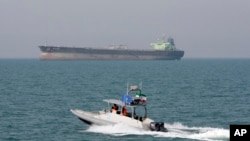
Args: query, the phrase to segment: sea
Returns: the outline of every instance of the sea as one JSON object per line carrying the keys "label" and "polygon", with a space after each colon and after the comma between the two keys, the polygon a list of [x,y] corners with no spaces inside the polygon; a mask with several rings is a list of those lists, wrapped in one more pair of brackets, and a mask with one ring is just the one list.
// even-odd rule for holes
{"label": "sea", "polygon": [[[250,124],[250,59],[184,59],[177,61],[101,61],[41,61],[37,59],[0,59],[0,140],[3,141],[114,141],[133,141],[137,140],[150,141],[229,141],[230,124]],[[70,111],[70,109],[80,109],[97,112],[108,106],[101,100],[112,98],[121,99],[122,94],[126,93],[128,85],[140,85],[143,93],[147,95],[147,104],[148,116],[156,121],[164,122],[166,128],[170,131],[165,133],[161,132],[145,131],[122,124],[103,126],[94,125],[90,126],[83,123],[74,115]]]}

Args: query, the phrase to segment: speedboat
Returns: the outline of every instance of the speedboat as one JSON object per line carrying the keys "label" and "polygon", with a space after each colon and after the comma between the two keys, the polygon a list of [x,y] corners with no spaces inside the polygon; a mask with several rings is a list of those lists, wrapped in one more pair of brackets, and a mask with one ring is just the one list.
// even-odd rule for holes
{"label": "speedboat", "polygon": [[[127,87],[127,93],[122,95],[122,96],[121,100],[115,99],[104,99],[103,101],[107,103],[108,107],[98,112],[91,112],[78,109],[71,109],[70,111],[80,119],[80,120],[89,125],[114,125],[120,123],[133,127],[149,131],[155,131],[168,132],[167,128],[164,127],[164,123],[162,122],[156,122],[153,120],[147,117],[146,99],[147,101],[146,95],[141,93],[141,89],[137,86],[131,86],[129,91]],[[133,92],[134,96],[130,96]]]}

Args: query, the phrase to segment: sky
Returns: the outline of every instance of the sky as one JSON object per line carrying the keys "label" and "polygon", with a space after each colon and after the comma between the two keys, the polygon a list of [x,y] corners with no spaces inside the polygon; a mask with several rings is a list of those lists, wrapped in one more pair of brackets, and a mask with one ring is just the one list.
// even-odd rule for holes
{"label": "sky", "polygon": [[122,44],[127,46],[132,49],[152,49],[150,43],[162,38],[164,34],[167,37],[173,37],[177,48],[185,51],[184,58],[250,58],[250,0],[0,0],[0,58],[38,58],[40,53],[38,46],[43,45],[91,47],[105,48],[112,44]]}

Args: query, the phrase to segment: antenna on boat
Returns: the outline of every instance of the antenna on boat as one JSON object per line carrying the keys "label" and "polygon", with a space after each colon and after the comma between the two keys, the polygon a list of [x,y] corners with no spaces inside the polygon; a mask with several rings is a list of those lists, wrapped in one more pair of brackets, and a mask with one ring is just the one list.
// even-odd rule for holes
{"label": "antenna on boat", "polygon": [[139,84],[139,88],[142,89],[142,80]]}
{"label": "antenna on boat", "polygon": [[129,83],[130,82],[127,82],[127,96],[128,94],[129,89],[128,91]]}

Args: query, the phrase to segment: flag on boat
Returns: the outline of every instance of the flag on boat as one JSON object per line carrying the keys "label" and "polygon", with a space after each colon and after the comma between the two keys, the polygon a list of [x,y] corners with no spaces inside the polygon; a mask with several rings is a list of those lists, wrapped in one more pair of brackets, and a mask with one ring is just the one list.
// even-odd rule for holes
{"label": "flag on boat", "polygon": [[140,93],[136,93],[136,97],[135,95],[136,99],[140,99],[140,102],[145,103],[146,103],[147,99],[147,96],[144,94]]}
{"label": "flag on boat", "polygon": [[132,100],[133,101],[132,97],[126,94],[123,94],[122,97],[122,102],[125,104],[131,104]]}

